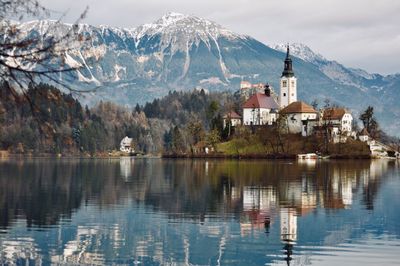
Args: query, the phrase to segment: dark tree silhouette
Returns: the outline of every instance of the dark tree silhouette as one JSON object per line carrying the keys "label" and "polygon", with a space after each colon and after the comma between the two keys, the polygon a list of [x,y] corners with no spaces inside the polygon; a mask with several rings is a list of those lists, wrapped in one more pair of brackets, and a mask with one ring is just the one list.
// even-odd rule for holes
{"label": "dark tree silhouette", "polygon": [[360,114],[359,118],[362,122],[364,127],[373,138],[379,138],[380,134],[379,124],[378,123],[374,115],[374,110],[372,106],[368,106],[366,110]]}

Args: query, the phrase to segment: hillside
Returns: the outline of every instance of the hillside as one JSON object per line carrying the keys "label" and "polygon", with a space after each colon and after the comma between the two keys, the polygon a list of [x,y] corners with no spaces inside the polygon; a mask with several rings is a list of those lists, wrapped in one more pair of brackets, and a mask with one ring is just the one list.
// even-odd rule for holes
{"label": "hillside", "polygon": [[[134,28],[116,28],[105,26],[94,27],[86,24],[72,25],[67,24],[57,25],[51,21],[35,21],[19,25],[29,34],[44,33],[48,27],[55,35],[75,26],[77,33],[89,37],[91,49],[77,49],[65,55],[65,63],[71,66],[82,65],[81,69],[70,76],[61,76],[65,82],[76,88],[82,89],[100,86],[96,92],[83,95],[80,99],[83,103],[92,105],[100,100],[110,100],[122,105],[133,106],[137,103],[142,103],[167,94],[171,90],[185,90],[200,87],[209,90],[237,90],[241,80],[248,80],[252,82],[268,82],[277,88],[283,65],[284,54],[279,46],[272,48],[246,35],[237,34],[213,22],[201,18],[174,13],[168,13],[157,21]],[[337,62],[327,60],[313,52],[306,46],[294,45],[292,51],[297,57],[293,61],[295,73],[298,78],[298,88],[299,98],[308,102],[318,98],[322,102],[327,97],[337,104],[350,107],[356,114],[368,105],[373,105],[385,130],[392,134],[397,134],[400,127],[398,94],[400,75],[383,76],[378,74],[370,74],[362,70],[347,68]]]}

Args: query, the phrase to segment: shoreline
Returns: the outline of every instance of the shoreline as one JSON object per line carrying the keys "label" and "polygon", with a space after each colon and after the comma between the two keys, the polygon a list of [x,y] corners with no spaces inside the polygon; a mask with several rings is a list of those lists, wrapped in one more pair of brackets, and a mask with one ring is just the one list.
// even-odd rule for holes
{"label": "shoreline", "polygon": [[346,160],[350,159],[359,160],[364,160],[381,159],[379,158],[375,158],[369,155],[331,155],[327,158],[309,159],[298,159],[296,154],[251,154],[237,155],[215,154],[163,154],[160,158],[173,159],[223,159],[250,160],[252,159],[257,160],[261,159],[274,160],[297,160],[302,161],[319,160],[338,159],[342,160],[342,159]]}
{"label": "shoreline", "polygon": [[87,154],[53,154],[49,153],[27,154],[16,154],[10,153],[5,156],[0,156],[0,160],[7,159],[114,159],[125,158],[148,159],[219,159],[242,160],[280,160],[303,161],[340,160],[373,160],[377,159],[396,160],[400,160],[400,159],[393,157],[376,157],[369,155],[362,154],[356,155],[351,155],[339,154],[329,155],[325,158],[309,159],[298,159],[296,154],[254,154],[232,155],[218,153],[206,154],[161,154],[153,155],[155,154],[141,155],[134,155],[112,154],[112,155],[101,153],[92,156]]}

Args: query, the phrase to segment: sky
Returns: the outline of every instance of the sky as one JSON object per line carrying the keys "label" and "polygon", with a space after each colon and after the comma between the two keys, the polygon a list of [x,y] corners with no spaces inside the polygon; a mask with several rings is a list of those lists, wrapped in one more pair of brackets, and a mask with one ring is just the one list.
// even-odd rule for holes
{"label": "sky", "polygon": [[52,18],[57,18],[64,15],[63,22],[74,22],[87,7],[89,7],[87,15],[83,22],[94,25],[108,25],[118,27],[133,28],[145,23],[153,22],[168,12],[176,12],[200,17],[211,20],[237,33],[249,35],[266,44],[287,43],[299,42],[305,44],[328,59],[337,61],[348,67],[359,68],[366,70],[371,73],[387,74],[400,73],[400,0],[394,0],[246,0],[106,0],[40,0],[42,4],[53,11]]}

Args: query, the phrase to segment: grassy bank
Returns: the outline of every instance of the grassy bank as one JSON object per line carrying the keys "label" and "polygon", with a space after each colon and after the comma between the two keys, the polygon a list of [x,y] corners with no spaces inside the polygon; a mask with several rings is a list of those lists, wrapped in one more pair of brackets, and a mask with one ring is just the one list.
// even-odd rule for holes
{"label": "grassy bank", "polygon": [[243,138],[234,138],[228,141],[216,144],[213,151],[207,154],[203,152],[195,153],[174,153],[162,154],[166,158],[227,158],[260,159],[264,158],[269,159],[281,159],[285,158],[292,159],[297,158],[297,154],[310,153],[316,153],[336,159],[371,159],[369,148],[365,143],[349,138],[346,143],[331,143],[324,145],[322,140],[311,137],[302,137],[298,135],[287,135],[278,142],[276,138],[270,140],[254,135]]}

